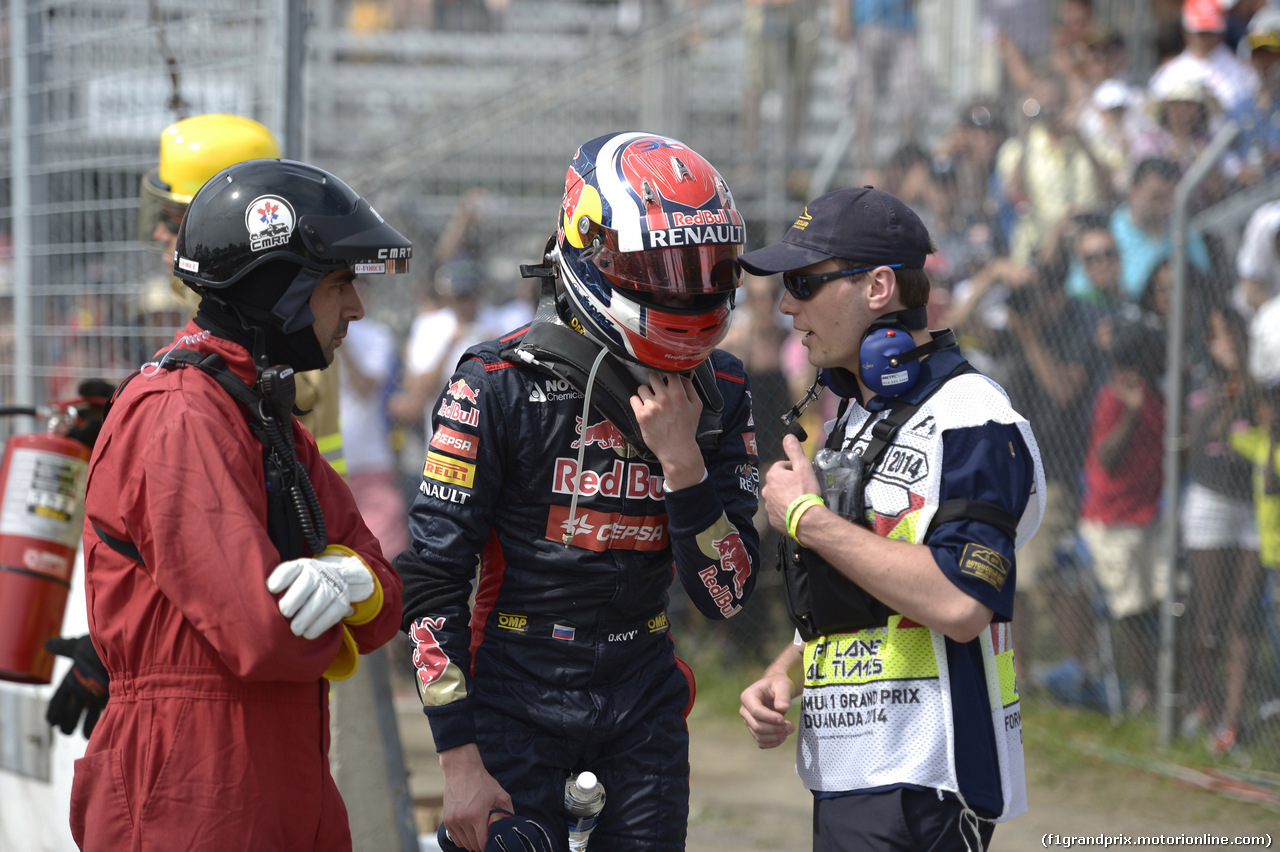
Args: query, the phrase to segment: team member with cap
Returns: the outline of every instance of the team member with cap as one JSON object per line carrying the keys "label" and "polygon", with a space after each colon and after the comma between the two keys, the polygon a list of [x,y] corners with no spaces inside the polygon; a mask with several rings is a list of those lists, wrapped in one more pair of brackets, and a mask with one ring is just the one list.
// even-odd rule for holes
{"label": "team member with cap", "polygon": [[917,215],[893,195],[867,187],[831,192],[808,204],[780,243],[742,255],[739,264],[756,275],[783,273],[782,312],[791,316],[823,384],[845,399],[826,446],[852,450],[861,485],[849,489],[844,517],[826,507],[816,475],[794,435],[783,438],[787,458],[770,467],[762,493],[771,525],[791,538],[791,554],[814,591],[811,609],[792,610],[799,636],[742,695],[741,714],[760,748],[778,747],[796,728],[784,715],[803,687],[797,758],[800,779],[815,793],[813,850],[957,850],[987,845],[995,822],[1015,816],[1026,809],[1019,706],[1009,637],[1015,581],[1015,549],[1036,531],[1043,509],[1044,479],[1034,435],[999,387],[967,364],[949,331],[929,332],[924,325],[930,284],[923,269],[933,241]]}

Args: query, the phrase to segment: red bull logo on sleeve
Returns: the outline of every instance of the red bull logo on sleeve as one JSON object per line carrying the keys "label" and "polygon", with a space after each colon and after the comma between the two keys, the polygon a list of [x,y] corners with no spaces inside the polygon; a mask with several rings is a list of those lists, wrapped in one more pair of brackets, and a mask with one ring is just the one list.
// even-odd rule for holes
{"label": "red bull logo on sleeve", "polygon": [[735,603],[732,590],[720,583],[718,575],[720,571],[716,565],[710,565],[700,571],[698,575],[722,614],[729,617],[737,613],[742,609],[741,605]]}
{"label": "red bull logo on sleeve", "polygon": [[456,400],[465,400],[474,405],[478,403],[478,391],[470,387],[465,379],[460,379],[449,384],[446,390],[447,395]]}
{"label": "red bull logo on sleeve", "polygon": [[736,531],[712,542],[719,557],[722,570],[732,571],[735,598],[741,598],[744,592],[745,584],[751,573],[751,566],[749,556],[742,542],[740,534]]}
{"label": "red bull logo on sleeve", "polygon": [[442,397],[437,414],[438,416],[466,426],[477,427],[479,420],[479,409],[475,408],[464,407],[458,401],[450,402]]}
{"label": "red bull logo on sleeve", "polygon": [[445,628],[445,617],[424,617],[414,623],[408,633],[414,644],[413,657],[419,694],[424,704],[430,706],[438,706],[466,697],[465,680],[460,669],[451,662],[436,636],[436,632]]}
{"label": "red bull logo on sleeve", "polygon": [[410,635],[414,642],[413,661],[421,687],[428,687],[442,675],[449,661],[433,632],[444,627],[444,617],[440,618],[422,618],[412,625]]}

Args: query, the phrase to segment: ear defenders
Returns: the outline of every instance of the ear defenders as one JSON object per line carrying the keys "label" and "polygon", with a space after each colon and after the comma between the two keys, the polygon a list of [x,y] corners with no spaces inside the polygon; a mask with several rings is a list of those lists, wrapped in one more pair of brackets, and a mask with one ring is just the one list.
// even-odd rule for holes
{"label": "ear defenders", "polygon": [[[923,345],[917,347],[909,329],[927,327],[926,309],[922,306],[884,315],[873,321],[864,334],[860,345],[859,372],[863,383],[878,396],[895,398],[909,391],[919,379],[919,358],[935,351],[956,346],[956,340],[951,330],[945,330]],[[822,383],[843,398],[855,398],[860,394],[857,379],[853,373],[842,368],[826,368],[821,371]]]}

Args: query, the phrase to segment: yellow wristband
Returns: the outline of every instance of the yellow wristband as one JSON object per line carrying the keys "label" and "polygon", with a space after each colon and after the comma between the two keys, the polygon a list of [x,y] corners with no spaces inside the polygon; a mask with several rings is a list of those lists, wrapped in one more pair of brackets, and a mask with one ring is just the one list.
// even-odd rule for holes
{"label": "yellow wristband", "polygon": [[823,499],[816,494],[804,494],[792,501],[785,514],[785,525],[789,536],[799,544],[797,533],[798,525],[803,514],[814,505],[824,504]]}

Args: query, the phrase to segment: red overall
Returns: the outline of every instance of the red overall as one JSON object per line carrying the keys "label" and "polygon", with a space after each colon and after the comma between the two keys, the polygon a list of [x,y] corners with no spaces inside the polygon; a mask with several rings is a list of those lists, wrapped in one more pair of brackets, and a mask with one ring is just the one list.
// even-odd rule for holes
{"label": "red overall", "polygon": [[[339,652],[342,624],[311,641],[295,636],[264,581],[281,559],[267,532],[262,446],[249,430],[244,409],[207,374],[193,367],[144,371],[127,384],[102,431],[90,465],[84,543],[89,630],[111,677],[109,703],[74,774],[70,827],[82,850],[350,850],[347,813],[329,771],[328,682],[320,677]],[[401,618],[401,582],[362,520],[346,484],[323,460],[310,433],[294,422],[298,461],[306,466],[323,509],[329,542],[351,547],[372,568],[384,594],[382,609],[372,621],[350,629],[363,653],[383,645],[397,633]],[[253,381],[251,358],[240,345],[206,335],[193,322],[178,335],[181,348],[219,352],[242,380]],[[105,545],[89,524],[137,546],[143,565]]]}

